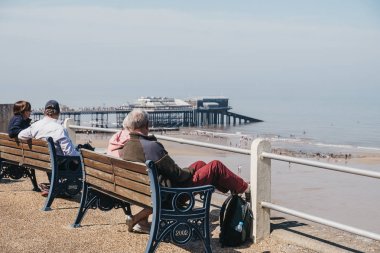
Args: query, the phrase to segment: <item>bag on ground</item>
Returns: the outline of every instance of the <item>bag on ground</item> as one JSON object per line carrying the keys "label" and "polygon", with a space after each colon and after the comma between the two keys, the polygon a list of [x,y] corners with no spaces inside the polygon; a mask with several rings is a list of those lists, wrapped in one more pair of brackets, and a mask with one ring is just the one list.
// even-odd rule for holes
{"label": "bag on ground", "polygon": [[252,232],[252,228],[253,216],[251,208],[248,202],[238,195],[230,195],[224,202],[221,208],[220,215],[220,242],[222,247],[226,246],[235,247],[240,245],[250,239]]}

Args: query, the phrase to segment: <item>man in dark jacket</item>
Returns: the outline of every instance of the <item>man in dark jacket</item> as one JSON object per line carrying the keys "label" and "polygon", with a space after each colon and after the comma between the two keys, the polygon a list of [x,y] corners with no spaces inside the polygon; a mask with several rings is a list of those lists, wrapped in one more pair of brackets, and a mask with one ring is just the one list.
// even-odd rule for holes
{"label": "man in dark jacket", "polygon": [[[141,109],[135,109],[127,115],[126,123],[127,127],[130,132],[130,139],[125,144],[120,156],[126,160],[137,162],[144,162],[151,159],[154,162],[159,174],[163,179],[166,185],[176,187],[192,187],[206,185],[212,185],[222,192],[226,192],[230,191],[236,193],[240,193],[249,192],[250,187],[248,183],[228,169],[222,162],[215,160],[207,164],[202,161],[198,161],[186,168],[180,168],[169,155],[162,144],[152,135],[149,135],[149,121],[147,112]],[[144,209],[142,212],[137,214],[127,223],[130,231],[140,229],[132,228],[135,224],[141,227],[146,227],[146,220],[150,213],[150,209]],[[144,225],[140,224],[139,220],[144,220]]]}

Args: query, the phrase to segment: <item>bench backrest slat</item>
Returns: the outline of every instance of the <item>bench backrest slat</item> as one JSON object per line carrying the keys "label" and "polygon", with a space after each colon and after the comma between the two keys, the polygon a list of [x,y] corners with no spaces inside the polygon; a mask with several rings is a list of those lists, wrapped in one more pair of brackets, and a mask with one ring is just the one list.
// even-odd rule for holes
{"label": "bench backrest slat", "polygon": [[16,156],[11,154],[1,153],[1,158],[7,160],[22,164],[23,165],[37,167],[44,170],[50,171],[51,169],[51,164],[47,162],[37,160],[30,158],[23,158],[20,156]]}
{"label": "bench backrest slat", "polygon": [[92,168],[95,170],[105,172],[103,173],[113,174],[113,170],[111,165],[110,167],[110,164],[103,163],[92,159],[93,158],[88,158],[84,156],[83,157],[83,161],[85,166],[91,168]]}
{"label": "bench backrest slat", "polygon": [[44,161],[50,162],[50,157],[49,153],[47,154],[37,152],[33,152],[25,150],[24,150],[24,154],[22,154],[23,151],[20,149],[8,147],[0,146],[0,151],[1,153],[5,153],[12,154],[18,156],[22,156],[31,158],[39,160]]}
{"label": "bench backrest slat", "polygon": [[43,140],[31,139],[33,140],[23,141],[9,138],[8,134],[4,133],[0,133],[0,158],[22,164],[22,165],[27,166],[31,166],[40,168],[47,171],[51,170],[51,162],[49,150],[47,141]]}
{"label": "bench backrest slat", "polygon": [[47,141],[38,139],[32,139],[27,141],[23,141],[10,138],[9,138],[8,134],[4,133],[0,133],[0,143],[5,146],[11,146],[18,147],[20,142],[24,144],[23,147],[25,150],[33,148],[40,146],[41,147],[46,147],[46,150],[48,150],[48,145]]}
{"label": "bench backrest slat", "polygon": [[150,183],[146,165],[142,163],[138,163],[127,161],[121,159],[87,150],[81,149],[81,153],[86,177],[85,176],[86,183],[93,187],[106,192],[116,194],[128,201],[131,201],[150,207],[152,206],[150,188]]}
{"label": "bench backrest slat", "polygon": [[119,177],[130,179],[135,181],[138,182],[148,185],[150,184],[149,178],[146,174],[142,174],[134,171],[125,170],[125,169],[119,167],[115,167],[115,175]]}
{"label": "bench backrest slat", "polygon": [[118,195],[118,197],[122,197],[129,202],[141,204],[145,206],[151,207],[152,205],[151,201],[151,197],[147,195],[139,193],[134,190],[130,188],[125,188],[121,186],[115,185],[109,182],[104,181],[100,179],[94,177],[90,175],[86,175],[86,183],[99,190],[109,193],[112,195]]}

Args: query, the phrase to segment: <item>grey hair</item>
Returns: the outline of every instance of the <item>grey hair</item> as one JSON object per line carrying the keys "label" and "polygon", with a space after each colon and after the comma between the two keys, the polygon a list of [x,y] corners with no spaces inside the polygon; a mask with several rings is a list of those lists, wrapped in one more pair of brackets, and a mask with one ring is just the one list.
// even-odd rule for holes
{"label": "grey hair", "polygon": [[122,124],[123,129],[128,129],[127,124],[127,116],[126,116],[123,121]]}
{"label": "grey hair", "polygon": [[139,108],[135,108],[128,114],[125,120],[125,125],[123,120],[123,126],[125,126],[128,130],[132,131],[137,129],[141,129],[147,126],[149,122],[149,120],[148,113],[144,110]]}
{"label": "grey hair", "polygon": [[48,108],[44,110],[44,115],[46,115],[50,117],[52,117],[60,114],[57,110],[50,108]]}

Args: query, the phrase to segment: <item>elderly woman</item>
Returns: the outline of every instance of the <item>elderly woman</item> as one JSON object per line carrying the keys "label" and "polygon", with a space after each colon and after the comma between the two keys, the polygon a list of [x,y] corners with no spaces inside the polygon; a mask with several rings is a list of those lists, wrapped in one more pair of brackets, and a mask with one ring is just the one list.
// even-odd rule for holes
{"label": "elderly woman", "polygon": [[116,157],[120,157],[120,155],[119,150],[120,152],[123,148],[126,141],[130,139],[129,132],[126,126],[126,121],[127,117],[125,117],[125,118],[123,121],[123,129],[114,134],[110,139],[108,145],[107,151],[107,155],[115,156]]}

